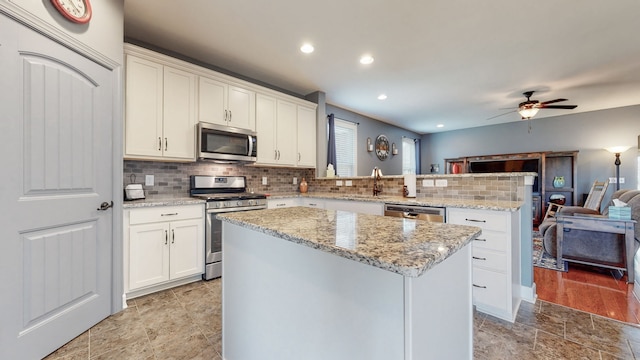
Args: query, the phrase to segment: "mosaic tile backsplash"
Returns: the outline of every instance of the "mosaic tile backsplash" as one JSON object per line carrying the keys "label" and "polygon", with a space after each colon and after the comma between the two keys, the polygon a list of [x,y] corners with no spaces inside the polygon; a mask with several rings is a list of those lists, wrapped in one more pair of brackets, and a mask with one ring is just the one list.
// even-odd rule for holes
{"label": "mosaic tile backsplash", "polygon": [[[147,199],[189,197],[190,175],[241,176],[246,176],[248,189],[261,193],[298,193],[298,185],[292,184],[295,176],[298,184],[304,177],[308,183],[308,191],[368,195],[372,194],[373,178],[363,177],[344,179],[337,178],[331,179],[323,178],[315,179],[315,169],[268,167],[261,167],[250,165],[220,164],[199,161],[194,163],[177,163],[125,160],[123,184],[145,183],[145,175],[154,175],[154,186],[143,186]],[[524,177],[499,176],[489,174],[485,176],[462,177],[456,176],[417,175],[416,197],[421,197],[513,201],[524,201]],[[381,195],[394,196],[402,196],[404,181],[401,176],[388,176],[378,181],[382,188]],[[422,180],[425,179],[446,178],[448,183],[446,187],[422,187]],[[267,185],[262,185],[262,177],[267,177]],[[347,180],[351,181],[352,186],[345,186]],[[335,183],[339,180],[343,182],[343,187]]]}

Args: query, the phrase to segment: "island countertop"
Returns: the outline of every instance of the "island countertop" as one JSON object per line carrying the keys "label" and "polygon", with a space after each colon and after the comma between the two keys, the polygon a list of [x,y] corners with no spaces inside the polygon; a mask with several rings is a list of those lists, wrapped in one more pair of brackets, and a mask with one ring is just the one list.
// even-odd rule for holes
{"label": "island countertop", "polygon": [[218,214],[220,220],[289,241],[409,277],[418,277],[453,254],[481,234],[481,229],[473,226],[456,225],[348,212],[301,207],[293,207]]}

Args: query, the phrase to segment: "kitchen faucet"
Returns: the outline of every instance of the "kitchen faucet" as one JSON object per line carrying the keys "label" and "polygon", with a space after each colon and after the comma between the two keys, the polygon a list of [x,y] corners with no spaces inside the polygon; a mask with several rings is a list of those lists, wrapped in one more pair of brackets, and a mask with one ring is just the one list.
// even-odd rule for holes
{"label": "kitchen faucet", "polygon": [[380,169],[376,167],[374,167],[372,174],[374,180],[373,185],[373,196],[377,196],[378,194],[382,192],[382,185],[378,185],[378,180],[380,180],[382,175],[382,173]]}

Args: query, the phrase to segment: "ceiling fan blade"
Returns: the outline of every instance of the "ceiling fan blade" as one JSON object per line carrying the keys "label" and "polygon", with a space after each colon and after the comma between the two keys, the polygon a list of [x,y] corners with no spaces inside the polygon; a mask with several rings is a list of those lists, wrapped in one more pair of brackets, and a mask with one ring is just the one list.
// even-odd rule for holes
{"label": "ceiling fan blade", "polygon": [[539,105],[545,105],[558,102],[567,101],[568,99],[559,98],[559,99],[552,100],[539,103],[541,104]]}
{"label": "ceiling fan blade", "polygon": [[517,109],[513,109],[515,110],[511,110],[511,111],[500,114],[486,119],[487,120],[489,120],[502,116],[512,113],[513,113],[517,111]]}
{"label": "ceiling fan blade", "polygon": [[542,106],[539,108],[556,109],[574,109],[578,106],[576,105],[551,105],[549,106]]}

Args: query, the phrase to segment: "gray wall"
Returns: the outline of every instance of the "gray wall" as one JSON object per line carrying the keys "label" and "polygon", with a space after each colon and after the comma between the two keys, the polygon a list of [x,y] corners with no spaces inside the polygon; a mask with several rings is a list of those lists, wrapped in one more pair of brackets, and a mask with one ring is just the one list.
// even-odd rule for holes
{"label": "gray wall", "polygon": [[[525,152],[578,150],[578,194],[587,193],[595,179],[604,180],[609,177],[615,177],[614,155],[603,149],[606,147],[620,145],[633,146],[621,156],[620,176],[625,178],[625,182],[620,188],[638,189],[638,137],[640,133],[640,105],[626,107],[546,118],[532,119],[532,131],[529,134],[527,121],[522,121],[490,126],[423,135],[422,140],[422,169],[423,173],[429,170],[428,164],[435,163],[440,164],[440,172],[444,172],[444,159],[467,156]],[[616,185],[611,185],[606,200],[613,191]]]}
{"label": "gray wall", "polygon": [[[384,175],[398,175],[402,174],[402,136],[414,139],[420,139],[420,135],[416,133],[346,110],[329,104],[326,104],[326,115],[333,113],[336,118],[359,123],[358,130],[357,159],[358,163],[357,176],[365,176],[370,175],[374,167],[380,168]],[[366,140],[368,136],[374,142],[378,135],[385,134],[390,142],[396,144],[399,154],[395,156],[391,155],[384,161],[379,160],[375,154],[375,151],[369,153],[366,148]],[[325,172],[319,170],[320,176],[325,176]]]}

